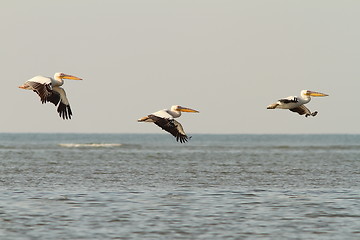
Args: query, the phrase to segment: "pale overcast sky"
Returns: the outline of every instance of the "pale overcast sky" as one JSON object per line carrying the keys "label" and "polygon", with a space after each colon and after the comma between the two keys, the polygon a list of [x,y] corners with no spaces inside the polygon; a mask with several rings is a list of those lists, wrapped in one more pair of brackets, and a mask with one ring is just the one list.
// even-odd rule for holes
{"label": "pale overcast sky", "polygon": [[[360,1],[356,0],[231,0],[64,0],[60,1],[36,0],[28,1],[6,0],[0,2],[0,21],[1,41],[0,56],[2,92],[0,98],[2,104],[0,132],[85,132],[108,133],[162,133],[161,129],[153,124],[136,122],[137,118],[176,104],[200,110],[200,114],[186,113],[179,119],[188,133],[360,133],[359,89],[360,83]],[[52,76],[56,72],[62,72],[84,78],[83,82],[67,80],[63,86],[67,93],[73,112],[73,120],[61,120],[52,104],[42,104],[35,93],[17,88],[21,84],[36,75]],[[283,97],[298,94],[303,88],[328,93],[330,97],[314,98],[307,106],[313,111],[319,111],[318,116],[306,118],[286,110],[267,110],[266,106]]]}

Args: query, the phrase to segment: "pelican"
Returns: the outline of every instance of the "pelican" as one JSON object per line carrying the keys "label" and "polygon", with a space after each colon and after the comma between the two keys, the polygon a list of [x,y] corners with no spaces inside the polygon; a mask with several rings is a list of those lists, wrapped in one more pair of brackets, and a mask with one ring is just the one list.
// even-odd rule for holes
{"label": "pelican", "polygon": [[177,121],[173,118],[177,118],[181,116],[181,112],[191,112],[198,113],[199,111],[177,105],[173,105],[170,109],[166,109],[158,111],[142,118],[138,119],[138,122],[153,122],[164,130],[168,132],[174,136],[179,143],[180,140],[180,143],[184,143],[188,141],[188,137],[184,131],[182,125]]}
{"label": "pelican", "polygon": [[47,77],[41,76],[36,76],[30,79],[18,88],[29,90],[32,90],[38,94],[40,98],[42,103],[51,102],[56,106],[58,105],[57,111],[60,117],[64,119],[71,119],[72,113],[66,94],[63,88],[61,87],[64,83],[63,79],[82,80],[82,79],[74,76],[62,73],[55,73],[54,78]]}
{"label": "pelican", "polygon": [[279,100],[275,103],[271,104],[266,108],[269,109],[273,109],[277,108],[282,109],[288,109],[293,112],[297,112],[300,115],[304,115],[305,113],[305,117],[312,116],[316,116],[318,112],[317,111],[313,112],[311,112],[308,108],[303,105],[309,102],[310,102],[311,98],[310,96],[318,97],[327,96],[329,95],[323,93],[307,90],[302,90],[300,96],[300,97],[295,96],[291,96]]}

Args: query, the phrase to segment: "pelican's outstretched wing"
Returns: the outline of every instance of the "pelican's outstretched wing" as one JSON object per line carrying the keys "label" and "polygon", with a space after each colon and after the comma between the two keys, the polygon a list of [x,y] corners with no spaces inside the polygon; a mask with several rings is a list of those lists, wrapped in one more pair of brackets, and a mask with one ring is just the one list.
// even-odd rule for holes
{"label": "pelican's outstretched wing", "polygon": [[70,105],[66,96],[65,90],[63,88],[59,87],[54,87],[51,95],[48,100],[56,105],[59,103],[57,110],[57,112],[60,114],[58,115],[64,119],[71,119],[72,113],[70,106]]}
{"label": "pelican's outstretched wing", "polygon": [[148,115],[148,118],[152,119],[156,125],[160,127],[164,130],[168,132],[173,135],[176,139],[178,141],[181,143],[184,143],[188,141],[188,138],[184,131],[182,126],[179,122],[174,119],[165,118],[159,117],[155,115],[151,114],[152,115]]}
{"label": "pelican's outstretched wing", "polygon": [[[44,78],[37,77],[37,79],[38,81],[32,81],[30,80],[25,82],[23,86],[20,88],[32,90],[38,94],[40,98],[42,103],[47,103],[45,102],[50,101],[48,99],[52,93],[52,90],[51,83],[50,79],[43,77]],[[44,80],[43,81],[39,81],[40,80]]]}
{"label": "pelican's outstretched wing", "polygon": [[301,106],[295,108],[289,109],[289,110],[293,112],[297,112],[300,115],[304,115],[305,113],[305,117],[307,117],[311,115],[312,116],[316,116],[318,112],[316,111],[312,113],[306,106],[302,105],[299,105]]}

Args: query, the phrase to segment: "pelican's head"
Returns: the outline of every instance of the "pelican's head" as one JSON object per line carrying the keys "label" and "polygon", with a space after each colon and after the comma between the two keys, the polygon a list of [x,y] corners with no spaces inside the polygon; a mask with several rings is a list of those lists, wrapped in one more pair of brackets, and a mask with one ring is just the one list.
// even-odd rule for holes
{"label": "pelican's head", "polygon": [[190,112],[199,113],[199,111],[189,108],[184,107],[177,105],[175,105],[171,107],[171,110],[175,111],[186,112]]}
{"label": "pelican's head", "polygon": [[301,95],[307,96],[311,96],[318,97],[328,96],[328,94],[326,94],[318,92],[307,90],[302,90],[301,93]]}
{"label": "pelican's head", "polygon": [[74,76],[62,73],[55,73],[54,78],[55,79],[62,79],[60,80],[65,79],[77,80],[81,80],[83,79]]}

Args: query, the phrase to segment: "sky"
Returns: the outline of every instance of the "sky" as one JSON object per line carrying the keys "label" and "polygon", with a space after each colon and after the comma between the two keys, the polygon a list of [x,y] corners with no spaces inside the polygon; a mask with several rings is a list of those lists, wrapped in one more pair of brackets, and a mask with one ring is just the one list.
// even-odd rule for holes
{"label": "sky", "polygon": [[[161,129],[153,124],[136,122],[138,118],[173,105],[179,105],[199,110],[201,113],[184,113],[179,120],[187,133],[232,134],[250,134],[335,133],[360,134],[359,90],[360,86],[360,1],[354,0],[271,0],[66,0],[59,1],[37,0],[28,1],[6,0],[0,2],[0,14],[1,116],[0,132],[119,133],[162,133]],[[56,71],[82,77],[83,81],[66,80],[64,85],[73,113],[72,120],[61,120],[52,104],[41,104],[39,97],[33,92],[16,88],[28,79],[40,75],[52,77]],[[266,106],[281,98],[299,94],[302,89],[318,91],[329,94],[328,97],[313,98],[307,105],[310,110],[319,112],[318,116],[306,118],[286,110],[267,110]]]}

